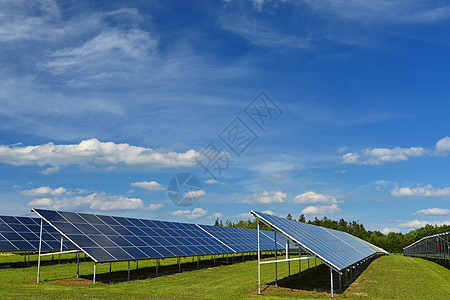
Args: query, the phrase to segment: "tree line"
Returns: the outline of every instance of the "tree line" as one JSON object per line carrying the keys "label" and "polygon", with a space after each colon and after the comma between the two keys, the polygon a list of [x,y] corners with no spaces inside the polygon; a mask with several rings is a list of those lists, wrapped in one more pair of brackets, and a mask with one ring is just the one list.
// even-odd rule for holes
{"label": "tree line", "polygon": [[[350,234],[358,237],[386,250],[391,253],[403,253],[403,248],[424,237],[439,233],[450,232],[450,225],[435,226],[429,225],[416,229],[404,234],[399,232],[392,232],[385,234],[379,231],[374,231],[366,230],[363,224],[358,221],[347,221],[342,218],[339,221],[330,219],[325,216],[321,219],[316,217],[312,220],[306,220],[305,216],[301,214],[298,219],[294,219],[292,215],[288,213],[287,219],[328,228],[346,232]],[[224,224],[218,217],[215,222],[214,226],[220,226],[242,228],[257,229],[257,221],[256,219],[252,221],[249,218],[247,221],[241,220],[235,223],[230,220],[226,220]],[[260,229],[273,231],[270,227],[260,222]]]}

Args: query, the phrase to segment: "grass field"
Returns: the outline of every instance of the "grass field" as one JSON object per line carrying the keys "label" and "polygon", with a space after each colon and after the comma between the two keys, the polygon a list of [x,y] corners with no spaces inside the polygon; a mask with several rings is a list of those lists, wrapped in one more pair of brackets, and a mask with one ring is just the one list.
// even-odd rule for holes
{"label": "grass field", "polygon": [[[80,263],[80,278],[76,278],[76,264],[72,255],[66,255],[59,266],[54,262],[44,261],[41,271],[41,284],[36,284],[37,267],[35,261],[37,256],[32,256],[32,266],[25,268],[22,255],[0,256],[0,266],[10,265],[11,269],[0,269],[0,298],[5,299],[118,299],[151,298],[178,299],[224,299],[253,298],[257,297],[257,261],[242,262],[243,257],[236,257],[236,264],[226,265],[223,259],[220,266],[212,267],[213,262],[205,257],[200,263],[200,270],[196,270],[196,263],[192,263],[192,258],[182,259],[182,273],[178,273],[177,259],[167,259],[161,263],[160,272],[163,276],[155,277],[155,261],[140,261],[138,270],[132,261],[131,281],[127,282],[127,262],[111,264],[113,273],[109,274],[109,264],[97,266],[97,284],[92,286],[93,262]],[[450,270],[434,263],[422,259],[406,257],[399,255],[391,255],[377,259],[342,293],[335,294],[336,298],[389,299],[450,299]],[[298,262],[291,262],[291,280],[288,280],[287,263],[280,263],[278,269],[278,287],[274,287],[274,265],[262,265],[262,297],[269,299],[329,298],[329,270],[323,266],[314,271],[314,260],[310,260],[312,270],[306,271],[306,262],[302,263],[304,269],[300,278],[298,274]]]}

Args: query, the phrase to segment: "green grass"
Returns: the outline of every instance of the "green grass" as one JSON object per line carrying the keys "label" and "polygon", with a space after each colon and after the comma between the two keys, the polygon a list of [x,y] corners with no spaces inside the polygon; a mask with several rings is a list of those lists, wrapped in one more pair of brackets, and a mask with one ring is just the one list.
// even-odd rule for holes
{"label": "green grass", "polygon": [[[22,255],[0,256],[0,266],[11,265],[12,269],[0,269],[0,299],[7,299],[134,299],[140,298],[189,299],[222,299],[253,298],[257,297],[257,261],[241,262],[243,257],[236,257],[236,264],[212,266],[212,260],[203,259],[200,263],[201,269],[196,271],[196,263],[192,263],[192,258],[182,259],[182,273],[177,273],[176,259],[167,259],[161,262],[160,272],[163,276],[155,277],[155,261],[139,261],[139,271],[132,261],[132,280],[127,283],[127,262],[112,264],[112,274],[108,274],[109,264],[97,265],[97,284],[92,286],[93,262],[80,263],[80,278],[76,279],[76,264],[73,259],[74,254],[67,254],[61,264],[50,264],[47,256],[41,268],[41,284],[36,284],[37,269],[35,260],[37,256],[32,256],[32,266],[24,267]],[[396,255],[382,257],[372,263],[366,271],[341,294],[336,294],[336,298],[397,299],[449,299],[450,291],[450,270],[429,261]],[[274,264],[262,265],[262,297],[268,299],[329,298],[329,271],[324,267],[319,267],[309,273],[305,270],[307,264],[304,260],[302,276],[298,276],[298,262],[291,262],[291,280],[287,279],[287,263],[278,263],[278,287],[274,287]],[[314,269],[314,259],[309,262]]]}
{"label": "green grass", "polygon": [[380,258],[372,263],[368,269],[350,286],[343,295],[350,298],[377,299],[450,299],[450,270],[436,263],[420,258],[405,257],[402,255],[394,254],[389,256]]}

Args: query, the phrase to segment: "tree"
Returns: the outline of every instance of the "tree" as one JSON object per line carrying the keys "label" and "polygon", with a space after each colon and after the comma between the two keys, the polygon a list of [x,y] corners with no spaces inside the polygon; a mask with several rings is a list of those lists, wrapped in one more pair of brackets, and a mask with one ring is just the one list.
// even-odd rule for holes
{"label": "tree", "polygon": [[299,222],[306,223],[306,219],[304,215],[305,214],[301,214],[298,220]]}
{"label": "tree", "polygon": [[214,226],[220,226],[219,219],[220,218],[216,218]]}
{"label": "tree", "polygon": [[286,218],[289,220],[293,220],[293,218],[291,214],[289,212]]}

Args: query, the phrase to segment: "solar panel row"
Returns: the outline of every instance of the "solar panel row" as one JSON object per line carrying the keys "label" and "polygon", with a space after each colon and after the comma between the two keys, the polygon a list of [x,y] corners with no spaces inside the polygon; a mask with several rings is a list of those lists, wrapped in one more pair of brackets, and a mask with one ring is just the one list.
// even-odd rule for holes
{"label": "solar panel row", "polygon": [[[97,262],[118,261],[173,257],[204,255],[257,251],[257,234],[256,230],[190,224],[184,223],[170,222],[89,214],[34,209],[32,210],[42,217],[67,238]],[[267,233],[261,240],[262,250],[270,250],[274,248],[274,242]],[[281,244],[277,247],[282,248]]]}
{"label": "solar panel row", "polygon": [[[38,218],[22,217],[4,216],[0,216],[0,251],[31,251],[39,249],[40,219]],[[52,226],[45,224],[43,227],[43,235],[42,250],[49,250],[60,249],[61,238],[61,234],[56,231]],[[68,241],[63,241],[63,249],[75,249],[74,245]]]}
{"label": "solar panel row", "polygon": [[363,242],[359,239],[347,233],[335,230],[313,225],[290,220],[258,212],[251,211],[251,214],[264,222],[291,239],[299,245],[335,267],[336,269],[341,270],[348,266],[352,265],[380,251],[385,251],[367,242]]}

